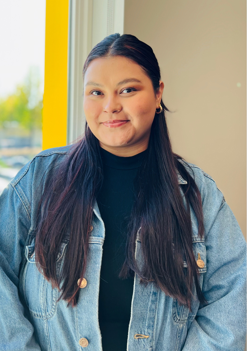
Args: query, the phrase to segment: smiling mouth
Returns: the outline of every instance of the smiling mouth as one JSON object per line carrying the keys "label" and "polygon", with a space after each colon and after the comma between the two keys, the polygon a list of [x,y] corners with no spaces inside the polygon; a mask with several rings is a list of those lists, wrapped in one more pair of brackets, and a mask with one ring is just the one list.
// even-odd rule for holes
{"label": "smiling mouth", "polygon": [[130,121],[128,120],[114,120],[110,121],[102,122],[103,125],[107,127],[114,128],[119,127],[127,123],[128,122]]}

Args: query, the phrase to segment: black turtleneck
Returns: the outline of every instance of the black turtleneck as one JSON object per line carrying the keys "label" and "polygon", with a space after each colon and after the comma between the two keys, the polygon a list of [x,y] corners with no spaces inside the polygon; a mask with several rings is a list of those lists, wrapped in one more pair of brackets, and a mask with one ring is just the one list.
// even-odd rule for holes
{"label": "black turtleneck", "polygon": [[133,288],[133,278],[123,279],[118,278],[119,273],[124,262],[125,256],[125,247],[127,236],[127,225],[133,204],[134,200],[134,181],[138,171],[146,154],[146,151],[131,157],[120,157],[112,154],[101,148],[101,155],[103,163],[104,181],[100,192],[97,199],[100,212],[105,225],[105,239],[103,247],[103,254],[101,272],[99,300],[99,320],[102,337],[103,351],[126,351],[128,329],[130,318],[131,303]]}

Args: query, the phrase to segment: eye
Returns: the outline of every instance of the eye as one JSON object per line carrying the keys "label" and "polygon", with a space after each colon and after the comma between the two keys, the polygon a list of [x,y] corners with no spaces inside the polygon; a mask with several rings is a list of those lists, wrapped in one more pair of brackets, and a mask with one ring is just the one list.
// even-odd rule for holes
{"label": "eye", "polygon": [[97,96],[101,94],[101,92],[96,90],[94,90],[89,93],[92,95]]}
{"label": "eye", "polygon": [[133,91],[137,91],[136,90],[135,88],[125,88],[125,89],[121,91],[121,93],[125,92],[129,93]]}

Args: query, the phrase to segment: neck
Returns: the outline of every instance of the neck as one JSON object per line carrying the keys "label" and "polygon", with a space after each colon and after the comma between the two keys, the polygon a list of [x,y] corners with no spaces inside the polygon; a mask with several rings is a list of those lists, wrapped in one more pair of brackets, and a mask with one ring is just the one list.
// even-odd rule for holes
{"label": "neck", "polygon": [[103,144],[100,141],[100,147],[105,150],[113,154],[114,155],[122,157],[129,157],[134,156],[144,151],[148,148],[148,144],[146,145],[136,145],[132,147],[131,146],[123,147],[113,147]]}

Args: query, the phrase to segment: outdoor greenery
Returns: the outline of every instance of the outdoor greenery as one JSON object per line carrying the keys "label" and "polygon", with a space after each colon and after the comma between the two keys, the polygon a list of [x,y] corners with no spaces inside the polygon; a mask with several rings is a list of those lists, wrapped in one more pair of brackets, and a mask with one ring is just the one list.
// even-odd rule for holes
{"label": "outdoor greenery", "polygon": [[0,157],[0,169],[3,168],[7,168],[8,166],[6,162],[4,162]]}
{"label": "outdoor greenery", "polygon": [[13,93],[4,98],[0,98],[0,129],[8,129],[11,124],[15,124],[20,128],[30,133],[35,129],[41,129],[42,125],[42,119],[43,97],[41,91],[41,84],[37,70],[31,68],[23,84],[18,85]]}

